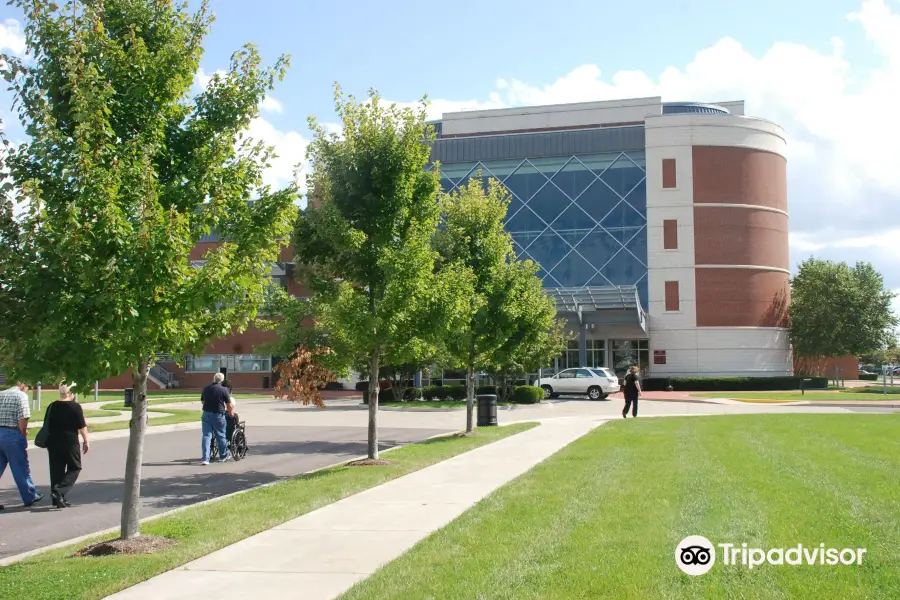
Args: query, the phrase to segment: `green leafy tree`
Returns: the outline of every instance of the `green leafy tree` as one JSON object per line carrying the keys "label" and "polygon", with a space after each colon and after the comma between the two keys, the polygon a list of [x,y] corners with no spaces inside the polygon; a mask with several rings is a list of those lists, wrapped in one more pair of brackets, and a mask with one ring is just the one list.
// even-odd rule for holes
{"label": "green leafy tree", "polygon": [[510,333],[505,343],[493,353],[491,362],[486,369],[497,385],[503,400],[507,399],[511,390],[511,383],[523,376],[547,365],[565,349],[572,336],[565,331],[565,321],[558,319],[554,301],[545,293],[537,276],[537,265],[531,261],[516,261],[510,270],[511,274],[508,280],[508,295],[516,300],[506,305],[503,317],[510,324]]}
{"label": "green leafy tree", "polygon": [[[475,279],[472,310],[466,324],[453,332],[444,342],[452,362],[465,368],[467,375],[467,413],[466,432],[474,432],[475,373],[491,366],[497,350],[509,344],[524,323],[519,315],[525,310],[519,303],[536,300],[548,306],[553,306],[540,298],[523,299],[515,294],[527,283],[522,278],[531,277],[538,289],[541,285],[533,271],[524,270],[517,265],[511,237],[503,228],[509,200],[509,193],[496,179],[490,178],[485,187],[482,183],[481,173],[477,173],[468,183],[442,199],[443,226],[435,238],[435,245],[447,265],[463,265],[473,273]],[[550,300],[541,292],[544,299]]]}
{"label": "green leafy tree", "polygon": [[[261,182],[273,150],[244,135],[263,98],[288,67],[286,56],[267,69],[251,44],[234,54],[227,74],[214,76],[204,91],[194,98],[191,88],[212,18],[205,0],[193,15],[184,4],[138,0],[71,1],[60,5],[48,0],[13,0],[24,11],[29,61],[3,55],[3,73],[15,94],[15,106],[31,140],[17,147],[5,144],[6,196],[0,214],[0,335],[12,376],[32,381],[68,379],[84,383],[132,369],[136,397],[131,417],[121,524],[123,539],[139,534],[139,503],[143,441],[147,424],[146,379],[156,353],[178,354],[249,324],[256,316],[270,283],[269,272],[296,214],[294,185],[275,192]],[[202,266],[192,265],[187,258],[201,236],[215,229],[225,242],[205,255]]]}
{"label": "green leafy tree", "polygon": [[339,86],[335,86],[336,111],[342,122],[342,135],[330,134],[312,118],[309,123],[315,135],[309,153],[313,169],[308,181],[313,198],[298,219],[293,241],[299,276],[313,293],[311,304],[316,330],[327,335],[334,354],[348,367],[365,362],[370,379],[368,393],[369,418],[368,458],[378,459],[377,415],[380,367],[387,361],[395,365],[418,362],[419,357],[430,355],[437,341],[453,332],[471,308],[471,278],[464,268],[450,266],[436,275],[437,254],[430,245],[438,224],[438,173],[425,171],[434,133],[425,123],[425,103],[417,110],[384,105],[375,91],[371,91],[367,102],[359,103],[351,96],[345,99]]}
{"label": "green leafy tree", "polygon": [[797,274],[792,280],[790,313],[791,321],[791,339],[795,355],[802,357],[829,357],[851,355],[857,356],[886,347],[893,338],[894,328],[899,324],[891,306],[895,294],[885,289],[883,278],[869,263],[861,262],[852,267],[846,264],[811,258],[800,264]]}

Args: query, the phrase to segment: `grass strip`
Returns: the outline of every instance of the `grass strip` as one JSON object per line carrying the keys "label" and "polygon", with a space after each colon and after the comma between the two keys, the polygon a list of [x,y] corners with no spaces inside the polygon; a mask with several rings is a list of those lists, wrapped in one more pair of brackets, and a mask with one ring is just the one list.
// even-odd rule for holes
{"label": "grass strip", "polygon": [[202,506],[198,506],[142,524],[142,532],[177,539],[178,545],[151,555],[111,556],[100,558],[74,558],[73,552],[95,541],[116,537],[110,536],[80,543],[76,546],[50,551],[0,569],[0,598],[36,598],[51,600],[99,599],[229,545],[343,498],[487,444],[532,428],[534,422],[493,428],[480,428],[474,436],[457,435],[437,438],[399,448],[386,454],[392,464],[382,467],[332,467]]}

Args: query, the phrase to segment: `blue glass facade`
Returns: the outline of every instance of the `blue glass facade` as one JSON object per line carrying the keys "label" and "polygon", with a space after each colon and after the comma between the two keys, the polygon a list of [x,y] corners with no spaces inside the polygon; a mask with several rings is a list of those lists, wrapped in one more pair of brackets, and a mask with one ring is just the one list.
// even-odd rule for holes
{"label": "blue glass facade", "polygon": [[535,260],[541,267],[539,273],[545,287],[580,288],[590,286],[637,285],[643,306],[647,306],[647,238],[645,158],[642,151],[619,152],[446,164],[441,165],[441,183],[446,192],[452,191],[481,171],[483,178],[494,177],[512,193],[505,226],[513,238],[518,256]]}

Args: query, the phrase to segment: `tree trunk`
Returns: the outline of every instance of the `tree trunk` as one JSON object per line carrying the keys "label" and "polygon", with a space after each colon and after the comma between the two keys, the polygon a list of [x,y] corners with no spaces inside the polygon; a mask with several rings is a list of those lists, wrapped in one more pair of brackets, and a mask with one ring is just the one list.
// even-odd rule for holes
{"label": "tree trunk", "polygon": [[138,362],[133,372],[133,385],[134,395],[131,419],[129,425],[130,432],[126,460],[124,487],[124,492],[121,515],[121,528],[120,535],[122,539],[128,539],[140,535],[139,510],[142,457],[145,433],[147,428],[147,381],[150,364],[149,359],[145,357]]}
{"label": "tree trunk", "polygon": [[473,433],[475,428],[474,417],[475,395],[475,377],[474,360],[471,356],[470,359],[467,370],[467,416],[466,433]]}
{"label": "tree trunk", "polygon": [[379,386],[379,354],[378,350],[374,350],[370,359],[370,374],[368,393],[368,459],[379,459],[378,434],[377,426],[378,408]]}

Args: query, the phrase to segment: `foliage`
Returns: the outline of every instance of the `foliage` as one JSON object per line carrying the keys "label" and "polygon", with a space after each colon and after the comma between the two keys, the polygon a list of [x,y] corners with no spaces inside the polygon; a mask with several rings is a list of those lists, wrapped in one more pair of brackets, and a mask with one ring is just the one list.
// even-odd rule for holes
{"label": "foliage", "polygon": [[498,392],[496,385],[482,385],[477,388],[476,393],[479,395],[496,395]]}
{"label": "foliage", "polygon": [[792,281],[791,315],[791,339],[796,356],[857,356],[886,346],[893,338],[893,330],[900,322],[890,307],[895,294],[885,289],[883,278],[869,263],[859,262],[852,268],[846,264],[811,258],[800,264],[798,272]]}
{"label": "foliage", "polygon": [[872,373],[874,374],[861,374],[859,375],[859,379],[865,381],[876,381],[880,379],[882,377],[877,374]]}
{"label": "foliage", "polygon": [[465,367],[467,374],[467,432],[471,432],[474,427],[475,372],[487,368],[492,362],[494,353],[506,343],[516,328],[512,320],[497,317],[510,313],[519,299],[508,294],[507,282],[516,259],[511,236],[504,230],[504,222],[511,194],[496,180],[490,177],[485,187],[480,171],[460,188],[441,199],[442,227],[435,237],[435,245],[441,256],[441,264],[462,265],[474,275],[474,282],[471,310],[465,325],[455,330],[443,342],[452,363]]}
{"label": "foliage", "polygon": [[[279,58],[271,68],[264,67],[255,48],[249,44],[233,55],[227,74],[214,76],[205,90],[193,99],[191,89],[211,20],[206,1],[194,15],[183,5],[142,0],[55,3],[48,0],[12,0],[25,13],[28,59],[3,55],[0,68],[15,96],[14,106],[30,140],[16,147],[5,140],[3,197],[0,206],[0,350],[11,376],[29,381],[95,380],[133,368],[136,395],[126,467],[122,536],[136,535],[142,444],[146,421],[146,376],[155,353],[179,354],[201,346],[208,340],[246,327],[257,315],[270,284],[269,272],[294,218],[296,186],[273,192],[261,179],[273,150],[244,134],[267,93],[286,72],[288,57]],[[199,266],[188,262],[191,250],[203,235],[213,230],[225,239]]]}
{"label": "foliage", "polygon": [[303,405],[312,404],[321,408],[326,407],[319,390],[327,384],[335,379],[335,374],[322,364],[320,357],[325,358],[333,352],[327,348],[319,348],[312,350],[302,344],[292,352],[287,359],[281,362],[273,369],[274,373],[278,378],[276,386],[279,395],[285,395],[292,401],[300,401]]}
{"label": "foliage", "polygon": [[665,391],[671,385],[674,390],[679,391],[760,391],[783,390],[799,390],[804,380],[809,380],[804,385],[804,389],[824,389],[828,387],[828,379],[823,377],[782,376],[780,377],[711,377],[707,378],[699,377],[671,377],[645,378],[641,379],[641,386],[644,391]]}
{"label": "foliage", "polygon": [[512,401],[517,404],[535,404],[541,402],[544,396],[544,392],[542,388],[535,386],[526,385],[515,387],[512,397]]}
{"label": "foliage", "polygon": [[430,245],[438,224],[438,174],[425,170],[434,133],[425,123],[425,102],[416,110],[383,105],[377,93],[371,90],[368,101],[359,103],[351,96],[345,99],[339,86],[335,86],[335,107],[342,124],[342,136],[329,132],[313,118],[309,122],[315,136],[308,152],[314,168],[307,181],[312,197],[297,221],[293,239],[298,275],[313,293],[311,304],[316,334],[326,336],[337,360],[347,367],[365,364],[370,377],[368,450],[370,458],[377,458],[377,397],[380,368],[384,364],[405,364],[431,354],[438,341],[457,329],[470,309],[471,278],[465,270],[451,264],[436,276],[436,254]]}

